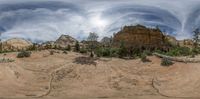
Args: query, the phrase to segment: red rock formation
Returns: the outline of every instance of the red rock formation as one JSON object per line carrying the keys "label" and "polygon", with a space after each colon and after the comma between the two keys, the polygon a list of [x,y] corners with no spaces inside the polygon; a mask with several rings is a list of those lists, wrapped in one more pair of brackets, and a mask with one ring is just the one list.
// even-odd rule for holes
{"label": "red rock formation", "polygon": [[120,43],[123,42],[127,48],[131,47],[136,48],[142,48],[149,49],[149,48],[153,49],[162,48],[164,44],[164,39],[165,37],[159,29],[150,29],[145,27],[145,26],[138,25],[136,26],[126,26],[120,31],[116,34],[114,35],[113,42],[114,42],[113,45],[116,46],[120,46]]}

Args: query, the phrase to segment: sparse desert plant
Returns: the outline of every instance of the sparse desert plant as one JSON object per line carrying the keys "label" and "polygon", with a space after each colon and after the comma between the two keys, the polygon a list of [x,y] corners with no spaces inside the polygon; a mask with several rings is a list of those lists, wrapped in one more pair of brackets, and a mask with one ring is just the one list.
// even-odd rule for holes
{"label": "sparse desert plant", "polygon": [[111,53],[110,54],[110,49],[108,48],[98,48],[95,52],[95,54],[99,57],[110,57]]}
{"label": "sparse desert plant", "polygon": [[118,55],[119,55],[120,58],[122,58],[126,56],[127,56],[127,49],[125,47],[124,43],[122,41],[121,43]]}
{"label": "sparse desert plant", "polygon": [[164,66],[169,66],[174,64],[172,61],[166,58],[163,58],[161,62],[161,65]]}
{"label": "sparse desert plant", "polygon": [[148,50],[144,50],[143,53],[144,53],[148,56],[152,56],[152,52]]}
{"label": "sparse desert plant", "polygon": [[0,63],[5,63],[14,62],[16,60],[10,59],[2,58],[4,59],[0,59]]}
{"label": "sparse desert plant", "polygon": [[147,57],[147,56],[144,52],[141,56],[141,61],[144,62],[151,62]]}
{"label": "sparse desert plant", "polygon": [[200,48],[198,47],[194,48],[192,50],[193,55],[194,54],[200,54]]}
{"label": "sparse desert plant", "polygon": [[75,57],[74,63],[75,63],[83,65],[95,65],[95,67],[97,63],[94,61],[98,60],[96,58],[88,57],[77,57],[76,59]]}
{"label": "sparse desert plant", "polygon": [[200,38],[200,31],[198,27],[197,30],[196,28],[194,32],[193,30],[194,35],[193,33],[193,39],[195,48],[197,48],[199,46]]}
{"label": "sparse desert plant", "polygon": [[65,54],[69,54],[68,53],[66,50],[62,52]]}
{"label": "sparse desert plant", "polygon": [[113,57],[118,57],[119,55],[118,56],[119,50],[119,48],[110,48],[110,56]]}
{"label": "sparse desert plant", "polygon": [[195,53],[192,53],[190,57],[191,58],[195,58]]}
{"label": "sparse desert plant", "polygon": [[166,55],[173,56],[187,56],[192,54],[192,50],[191,52],[190,48],[186,47],[176,47],[170,50],[170,51],[166,53]]}
{"label": "sparse desert plant", "polygon": [[93,58],[94,57],[94,53],[92,52],[90,52],[90,57]]}
{"label": "sparse desert plant", "polygon": [[50,55],[54,55],[54,51],[51,50],[50,53]]}
{"label": "sparse desert plant", "polygon": [[75,52],[79,52],[80,50],[80,46],[78,40],[75,45],[75,49],[74,50]]}
{"label": "sparse desert plant", "polygon": [[85,54],[83,53],[87,53],[87,50],[85,48],[81,48],[80,51],[80,53]]}
{"label": "sparse desert plant", "polygon": [[27,51],[22,51],[17,54],[17,58],[19,58],[30,57],[31,56],[31,52]]}
{"label": "sparse desert plant", "polygon": [[71,45],[68,45],[66,49],[66,50],[71,51]]}
{"label": "sparse desert plant", "polygon": [[94,57],[94,52],[93,54],[94,51],[97,47],[96,43],[99,41],[97,41],[99,36],[98,35],[97,33],[90,33],[87,39],[88,42],[90,42],[88,47],[90,51],[90,56],[93,57]]}

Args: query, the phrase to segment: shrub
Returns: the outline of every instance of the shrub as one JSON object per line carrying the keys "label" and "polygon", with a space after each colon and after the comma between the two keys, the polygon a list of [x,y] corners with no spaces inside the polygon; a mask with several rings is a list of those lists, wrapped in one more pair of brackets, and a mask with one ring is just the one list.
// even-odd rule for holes
{"label": "shrub", "polygon": [[17,58],[19,58],[30,57],[31,56],[31,52],[27,51],[22,51],[18,53]]}
{"label": "shrub", "polygon": [[144,50],[143,53],[144,53],[148,56],[152,56],[152,52],[148,50]]}
{"label": "shrub", "polygon": [[54,55],[54,51],[51,50],[50,53],[50,55]]}
{"label": "shrub", "polygon": [[63,50],[71,51],[71,45],[69,45]]}
{"label": "shrub", "polygon": [[166,55],[173,56],[187,56],[192,54],[192,50],[191,52],[190,48],[186,47],[177,47],[170,50],[170,51],[166,53]]}
{"label": "shrub", "polygon": [[118,57],[119,55],[119,49],[117,48],[110,48],[110,56],[113,57]]}
{"label": "shrub", "polygon": [[81,48],[80,51],[80,53],[85,54],[83,53],[87,53],[87,50],[85,48]]}
{"label": "shrub", "polygon": [[144,62],[151,62],[147,57],[147,56],[144,52],[141,56],[141,61]]}
{"label": "shrub", "polygon": [[90,57],[94,57],[94,55],[92,51],[90,54]]}
{"label": "shrub", "polygon": [[80,46],[78,40],[75,45],[75,49],[74,50],[75,52],[79,52],[80,50]]}
{"label": "shrub", "polygon": [[83,65],[95,65],[96,67],[97,63],[95,62],[97,59],[89,57],[77,57],[76,59],[75,57],[74,63],[80,64]]}
{"label": "shrub", "polygon": [[66,50],[62,52],[65,54],[69,54],[68,53]]}
{"label": "shrub", "polygon": [[120,46],[120,48],[118,54],[120,58],[122,58],[126,56],[127,56],[128,51],[127,50],[125,47],[124,43],[122,42]]}
{"label": "shrub", "polygon": [[163,58],[161,62],[161,65],[164,66],[169,66],[174,64],[172,61],[166,58]]}
{"label": "shrub", "polygon": [[196,54],[200,54],[200,48],[193,48],[192,51],[192,53]]}
{"label": "shrub", "polygon": [[114,48],[98,48],[95,52],[95,54],[99,57],[118,57],[119,55],[118,56],[119,50],[120,49]]}
{"label": "shrub", "polygon": [[8,59],[2,58],[4,59],[0,59],[0,63],[5,63],[14,62],[16,60]]}
{"label": "shrub", "polygon": [[108,48],[97,48],[99,49],[95,50],[95,54],[99,57],[109,57],[110,55],[110,49]]}

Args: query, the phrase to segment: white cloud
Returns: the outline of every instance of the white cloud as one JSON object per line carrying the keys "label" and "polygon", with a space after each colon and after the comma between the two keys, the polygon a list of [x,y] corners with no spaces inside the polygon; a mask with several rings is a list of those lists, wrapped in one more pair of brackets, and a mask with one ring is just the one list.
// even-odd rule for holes
{"label": "white cloud", "polygon": [[[110,35],[118,30],[124,25],[144,24],[153,26],[154,25],[158,25],[162,26],[168,30],[169,32],[176,33],[176,37],[180,39],[192,37],[191,36],[192,27],[200,27],[200,15],[192,13],[199,9],[200,1],[196,0],[75,0],[71,1],[65,0],[28,0],[0,0],[0,4],[2,4],[5,6],[0,7],[0,30],[2,26],[7,30],[3,32],[2,38],[6,39],[14,37],[21,37],[30,39],[34,41],[41,41],[54,40],[62,34],[68,34],[74,37],[79,39],[84,38],[91,32],[96,32],[101,36],[99,37]],[[52,3],[52,5],[46,6],[42,8],[37,6],[33,9],[29,9],[25,6],[17,9],[6,10],[2,7],[10,6],[6,4],[13,4],[12,7],[20,5],[15,5],[15,4],[27,2],[23,5],[29,4],[29,2],[35,2],[39,5],[42,1],[44,3],[50,1],[57,1]],[[62,4],[66,4],[66,8],[64,7],[55,6],[53,5],[59,2]],[[67,7],[69,2],[74,5],[71,7]],[[192,16],[195,20],[190,19]],[[55,10],[51,10],[55,8]],[[119,10],[122,9],[122,11]]]}

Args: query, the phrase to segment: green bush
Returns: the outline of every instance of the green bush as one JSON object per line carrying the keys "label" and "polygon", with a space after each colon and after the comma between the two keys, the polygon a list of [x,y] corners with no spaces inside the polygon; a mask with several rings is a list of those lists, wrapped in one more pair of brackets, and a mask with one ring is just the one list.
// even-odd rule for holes
{"label": "green bush", "polygon": [[80,51],[80,53],[84,54],[88,52],[87,51],[85,48],[81,48]]}
{"label": "green bush", "polygon": [[151,62],[147,57],[147,56],[144,52],[140,57],[142,62]]}
{"label": "green bush", "polygon": [[166,55],[173,56],[188,56],[192,54],[192,50],[191,52],[190,48],[186,47],[177,47],[170,50],[170,51],[166,53]]}
{"label": "green bush", "polygon": [[115,48],[98,48],[95,52],[95,54],[99,57],[118,57],[118,55],[119,49]]}
{"label": "green bush", "polygon": [[192,51],[193,54],[200,54],[200,48],[193,48]]}
{"label": "green bush", "polygon": [[148,50],[144,50],[143,53],[144,53],[148,56],[152,56],[152,52]]}
{"label": "green bush", "polygon": [[71,51],[71,46],[69,45],[62,50],[66,51]]}
{"label": "green bush", "polygon": [[75,49],[74,50],[75,52],[79,52],[80,50],[80,46],[78,40],[75,45]]}
{"label": "green bush", "polygon": [[51,50],[50,53],[50,55],[54,55],[54,51]]}
{"label": "green bush", "polygon": [[119,55],[119,49],[117,48],[110,48],[110,56],[113,57],[118,57]]}
{"label": "green bush", "polygon": [[161,65],[164,66],[169,66],[174,64],[172,61],[166,58],[163,58],[161,62]]}
{"label": "green bush", "polygon": [[0,63],[5,63],[14,62],[16,60],[8,59],[2,58],[4,59],[0,59]]}
{"label": "green bush", "polygon": [[105,57],[110,56],[110,50],[106,48],[99,48],[95,50],[95,54],[99,57]]}
{"label": "green bush", "polygon": [[69,54],[68,53],[66,50],[62,52],[65,54]]}
{"label": "green bush", "polygon": [[31,52],[27,51],[22,51],[18,53],[17,58],[19,58],[30,57],[31,56]]}

